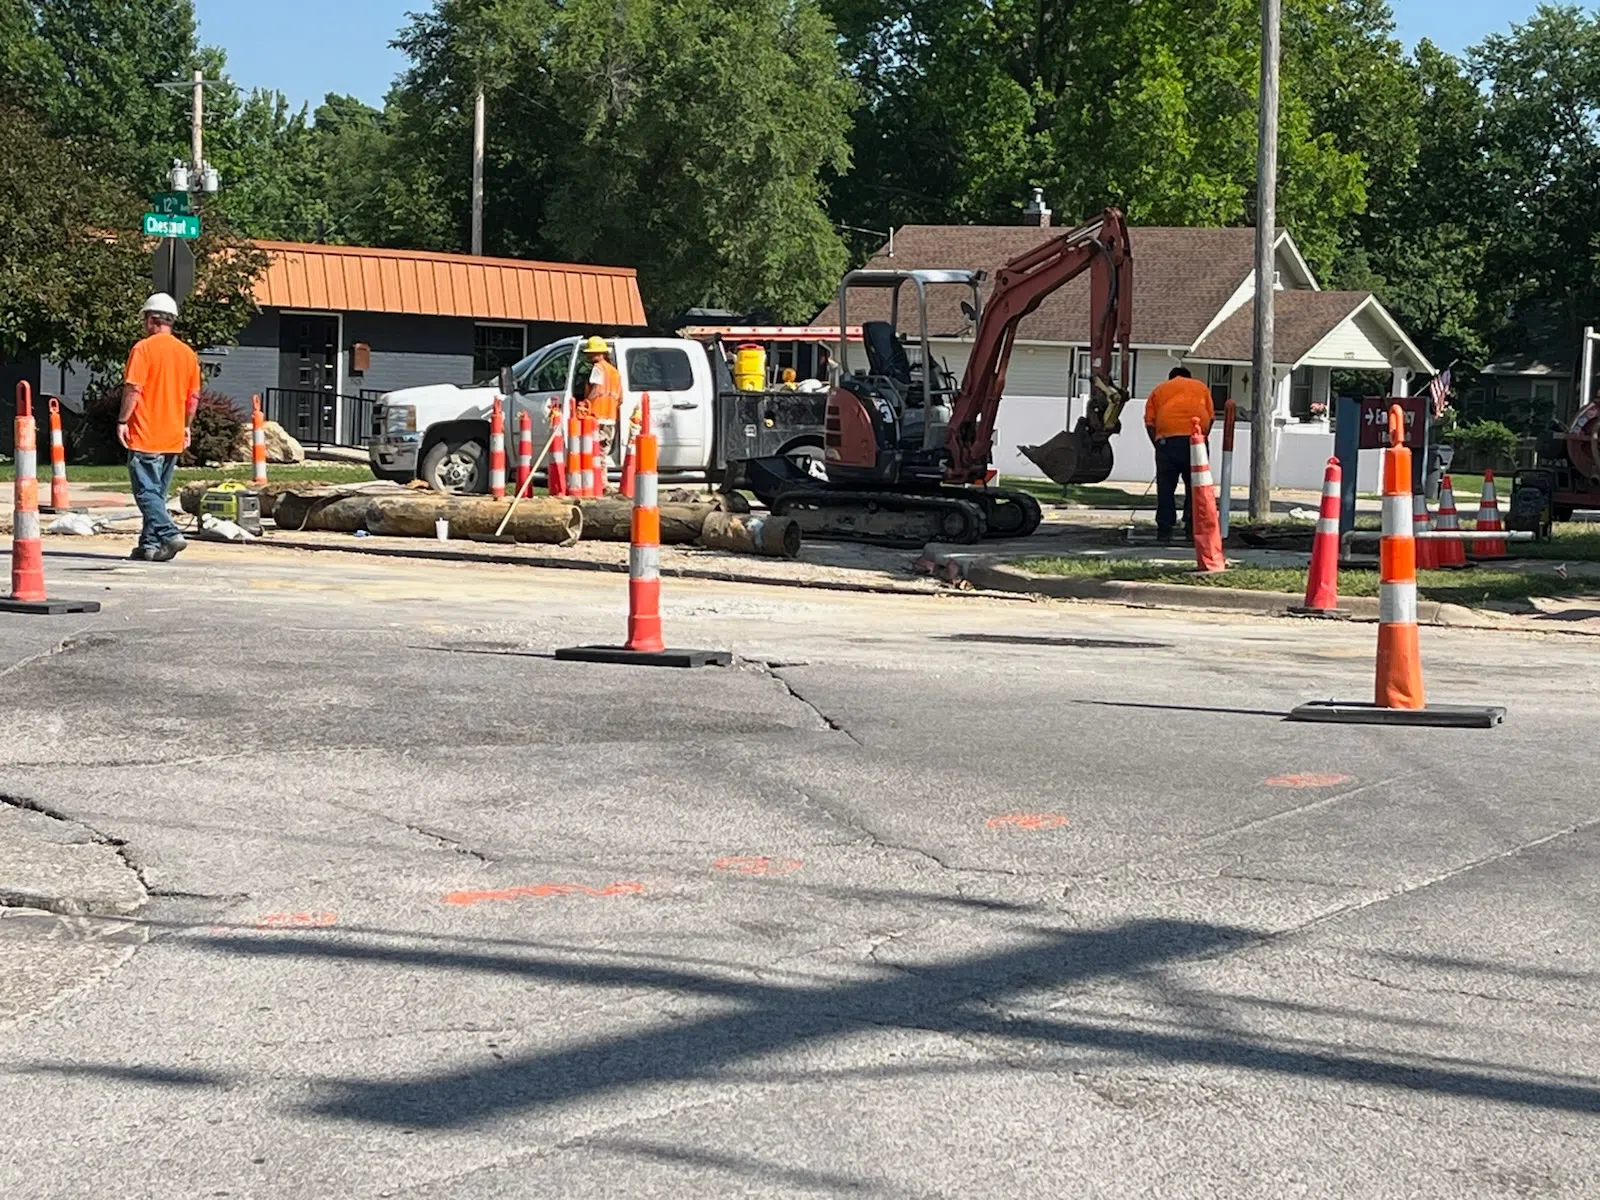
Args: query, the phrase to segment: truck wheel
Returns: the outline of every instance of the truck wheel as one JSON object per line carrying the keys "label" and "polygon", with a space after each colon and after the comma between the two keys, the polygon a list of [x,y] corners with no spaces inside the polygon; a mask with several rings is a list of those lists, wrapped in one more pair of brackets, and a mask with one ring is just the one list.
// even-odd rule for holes
{"label": "truck wheel", "polygon": [[462,441],[442,440],[433,445],[424,456],[418,474],[433,490],[444,493],[480,494],[488,491],[487,447],[480,441],[469,439]]}

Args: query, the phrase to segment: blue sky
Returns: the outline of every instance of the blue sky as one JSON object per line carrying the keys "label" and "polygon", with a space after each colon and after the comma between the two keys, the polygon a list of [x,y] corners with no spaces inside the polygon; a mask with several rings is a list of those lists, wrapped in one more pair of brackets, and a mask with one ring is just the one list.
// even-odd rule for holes
{"label": "blue sky", "polygon": [[[406,11],[429,8],[429,0],[272,0],[271,4],[244,0],[195,0],[202,40],[226,49],[231,76],[240,86],[278,88],[294,103],[310,102],[314,108],[328,90],[349,93],[377,106],[406,59],[387,45],[405,21]],[[1391,0],[1401,37],[1408,47],[1425,36],[1449,50],[1458,52],[1492,31],[1502,31],[1533,14],[1539,0]]]}

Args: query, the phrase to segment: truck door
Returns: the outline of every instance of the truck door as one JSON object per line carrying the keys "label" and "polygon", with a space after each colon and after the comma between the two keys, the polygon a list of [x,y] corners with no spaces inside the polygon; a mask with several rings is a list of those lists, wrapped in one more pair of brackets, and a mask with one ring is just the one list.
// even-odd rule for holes
{"label": "truck door", "polygon": [[539,431],[544,430],[543,437],[548,437],[548,421],[545,415],[547,405],[552,401],[563,405],[567,397],[577,345],[576,339],[553,344],[534,356],[534,361],[524,380],[518,380],[516,385],[519,395],[531,410],[534,424],[536,446],[543,443]]}
{"label": "truck door", "polygon": [[660,470],[665,471],[702,471],[707,467],[714,399],[705,370],[697,380],[688,348],[677,345],[626,347],[624,354],[625,407],[630,414],[637,405],[639,393],[650,393],[653,432],[660,440]]}

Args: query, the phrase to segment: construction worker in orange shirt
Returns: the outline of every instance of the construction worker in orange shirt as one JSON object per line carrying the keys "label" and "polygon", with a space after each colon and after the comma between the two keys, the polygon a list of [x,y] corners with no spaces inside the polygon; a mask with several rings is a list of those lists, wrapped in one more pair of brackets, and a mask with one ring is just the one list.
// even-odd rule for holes
{"label": "construction worker in orange shirt", "polygon": [[622,397],[622,381],[617,367],[609,361],[607,343],[600,336],[591,336],[582,344],[582,351],[590,363],[590,372],[585,396],[580,404],[597,420],[599,445],[597,449],[609,461],[616,436]]}
{"label": "construction worker in orange shirt", "polygon": [[143,520],[138,542],[130,557],[140,561],[168,562],[188,545],[167,510],[167,498],[178,457],[189,447],[202,384],[201,370],[195,352],[172,334],[179,310],[171,295],[157,292],[146,300],[141,313],[146,336],[135,344],[126,363],[116,435],[127,452],[131,489]]}
{"label": "construction worker in orange shirt", "polygon": [[1192,495],[1189,480],[1191,423],[1195,418],[1200,421],[1203,434],[1208,435],[1215,417],[1215,409],[1210,387],[1193,378],[1187,367],[1179,366],[1171,369],[1167,380],[1152,391],[1146,401],[1144,415],[1147,432],[1155,451],[1157,504],[1157,540],[1162,545],[1171,544],[1176,517],[1176,488],[1180,478],[1184,483],[1184,537],[1192,537],[1191,514]]}

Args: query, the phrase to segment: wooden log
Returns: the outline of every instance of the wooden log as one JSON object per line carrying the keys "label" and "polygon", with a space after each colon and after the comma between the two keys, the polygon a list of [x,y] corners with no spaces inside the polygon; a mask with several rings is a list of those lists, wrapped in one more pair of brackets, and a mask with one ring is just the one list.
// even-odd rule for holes
{"label": "wooden log", "polygon": [[290,532],[305,531],[354,532],[365,527],[366,508],[373,497],[332,489],[306,491],[284,491],[277,494],[273,518],[279,530]]}
{"label": "wooden log", "polygon": [[[365,526],[371,533],[384,536],[436,537],[436,521],[443,517],[450,522],[450,537],[463,539],[496,533],[512,502],[477,496],[416,495],[366,497]],[[519,542],[561,545],[573,545],[584,531],[585,519],[578,506],[569,500],[532,496],[518,503],[503,533]]]}
{"label": "wooden log", "polygon": [[705,518],[698,544],[706,548],[773,557],[796,558],[801,544],[801,531],[797,522],[788,516],[744,515],[714,510]]}
{"label": "wooden log", "polygon": [[[586,539],[627,542],[631,541],[632,502],[624,498],[582,500],[578,502],[583,511],[583,535]],[[706,517],[716,508],[704,503],[665,503],[659,505],[661,533],[660,545],[692,544],[698,539]]]}

